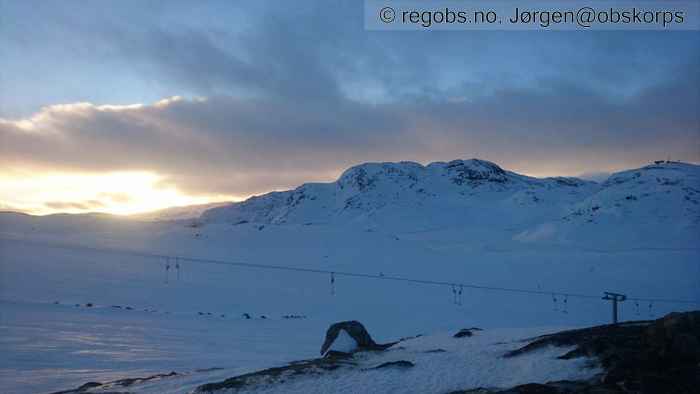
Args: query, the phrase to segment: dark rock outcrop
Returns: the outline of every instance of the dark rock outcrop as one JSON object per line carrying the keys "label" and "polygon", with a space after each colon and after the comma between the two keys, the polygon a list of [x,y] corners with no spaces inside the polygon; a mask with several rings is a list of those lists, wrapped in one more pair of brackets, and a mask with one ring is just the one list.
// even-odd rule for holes
{"label": "dark rock outcrop", "polygon": [[[594,392],[653,394],[663,393],[686,394],[697,393],[700,386],[700,311],[683,313],[672,313],[655,321],[643,321],[593,327],[584,329],[567,331],[539,337],[524,347],[508,353],[504,357],[514,357],[547,346],[577,346],[559,358],[568,359],[585,356],[597,359],[605,371],[602,375],[587,383],[585,389],[580,389],[565,391],[550,391],[554,393],[583,393]],[[527,393],[532,391],[513,391]]]}
{"label": "dark rock outcrop", "polygon": [[401,369],[406,368],[410,368],[415,366],[416,365],[412,362],[404,360],[400,360],[396,361],[386,362],[374,367],[369,369],[374,369],[374,370],[378,369],[393,368],[399,368]]}
{"label": "dark rock outcrop", "polygon": [[[549,382],[545,384],[532,383],[526,384],[503,390],[496,390],[484,388],[479,388],[467,390],[456,391],[448,394],[577,394],[610,394],[617,393],[617,391],[609,391],[605,388],[598,387],[589,391],[590,387],[586,382],[566,381],[557,381],[555,382]],[[609,388],[613,390],[614,388]]]}
{"label": "dark rock outcrop", "polygon": [[645,332],[645,342],[650,351],[661,360],[674,364],[695,364],[700,363],[700,311],[696,312],[684,313],[672,313],[654,322]]}
{"label": "dark rock outcrop", "polygon": [[494,163],[483,160],[472,159],[470,160],[455,160],[446,164],[445,168],[453,183],[458,185],[462,185],[466,183],[474,184],[480,182],[488,182],[505,183],[509,181],[508,174],[503,169]]}
{"label": "dark rock outcrop", "polygon": [[210,383],[199,386],[195,389],[194,393],[207,393],[216,392],[220,390],[244,390],[251,385],[259,384],[264,381],[267,384],[280,384],[300,376],[318,375],[347,366],[352,366],[356,364],[353,361],[344,359],[346,357],[326,357],[316,359],[306,360],[295,362],[283,367],[271,368],[230,378],[220,382]]}
{"label": "dark rock outcrop", "polygon": [[363,325],[357,321],[345,321],[343,322],[335,323],[328,328],[325,339],[320,351],[321,355],[324,355],[343,329],[348,335],[354,339],[358,347],[357,351],[376,350],[384,350],[397,343],[395,342],[384,344],[377,344],[371,337]]}
{"label": "dark rock outcrop", "polygon": [[470,327],[472,328],[465,329],[461,329],[460,331],[453,335],[454,338],[458,338],[469,337],[473,336],[475,331],[479,331],[483,330],[477,327]]}
{"label": "dark rock outcrop", "polygon": [[131,386],[136,384],[178,376],[178,374],[174,371],[167,374],[158,374],[142,378],[129,378],[121,379],[105,383],[91,382],[86,383],[75,389],[56,392],[52,394],[76,394],[85,393],[92,389],[99,388],[101,393],[108,394],[127,394],[126,392],[114,391],[111,389],[118,389]]}
{"label": "dark rock outcrop", "polygon": [[468,329],[461,329],[461,330],[452,336],[455,338],[471,337],[473,335],[472,331]]}

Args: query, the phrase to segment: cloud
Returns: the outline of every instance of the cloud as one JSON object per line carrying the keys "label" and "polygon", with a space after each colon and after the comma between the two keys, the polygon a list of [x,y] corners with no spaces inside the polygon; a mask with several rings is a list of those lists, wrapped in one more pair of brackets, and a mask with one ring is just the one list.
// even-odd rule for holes
{"label": "cloud", "polygon": [[452,98],[477,98],[501,89],[531,87],[550,79],[579,82],[599,94],[629,96],[665,78],[677,66],[697,55],[698,32],[602,32],[592,34],[525,32],[373,32],[364,30],[362,3],[322,0],[297,4],[261,1],[196,4],[174,2],[168,5],[137,3],[102,5],[65,2],[47,4],[40,8],[24,3],[8,4],[3,11],[16,23],[4,25],[0,40],[9,77],[3,81],[8,91],[29,92],[0,98],[0,117],[4,107],[15,108],[21,102],[45,104],[84,101],[99,103],[149,102],[176,94],[188,97],[221,95],[310,102],[338,101],[348,97],[373,102],[412,100],[417,97]]}
{"label": "cloud", "polygon": [[51,209],[64,211],[67,210],[72,210],[87,211],[105,207],[103,203],[97,200],[89,200],[87,201],[76,202],[56,201],[52,201],[44,203],[46,207]]}
{"label": "cloud", "polygon": [[697,107],[700,103],[697,91],[680,83],[697,78],[692,67],[686,67],[686,74],[671,78],[624,100],[613,100],[588,88],[565,81],[550,81],[536,88],[502,89],[476,99],[461,101],[448,101],[426,98],[394,103],[370,104],[347,99],[323,103],[290,100],[241,98],[222,96],[193,100],[172,98],[149,105],[101,106],[83,103],[48,107],[26,119],[0,121],[0,164],[10,167],[29,167],[70,171],[152,171],[166,177],[163,182],[193,193],[213,193],[243,196],[296,185],[306,181],[331,180],[347,166],[364,161],[414,160],[423,162],[476,156],[486,158],[523,172],[577,174],[586,171],[602,171],[639,164],[671,154],[678,159],[699,162]]}
{"label": "cloud", "polygon": [[[636,166],[660,157],[700,162],[700,120],[698,32],[602,32],[593,34],[525,32],[367,32],[362,25],[362,6],[351,2],[287,4],[261,2],[209,3],[206,8],[186,3],[133,3],[117,5],[51,3],[38,8],[13,2],[4,10],[15,23],[3,27],[0,39],[7,71],[2,90],[19,93],[0,96],[0,164],[4,168],[98,173],[106,171],[148,171],[162,176],[161,187],[175,186],[188,193],[244,196],[294,186],[305,181],[330,181],[348,166],[366,161],[412,160],[421,162],[477,157],[493,160],[508,168],[537,175],[571,175]],[[40,109],[18,115],[10,113],[49,102]]]}
{"label": "cloud", "polygon": [[128,193],[120,192],[114,192],[110,193],[104,192],[103,193],[99,193],[97,197],[101,199],[107,199],[112,202],[121,204],[130,202],[134,199]]}

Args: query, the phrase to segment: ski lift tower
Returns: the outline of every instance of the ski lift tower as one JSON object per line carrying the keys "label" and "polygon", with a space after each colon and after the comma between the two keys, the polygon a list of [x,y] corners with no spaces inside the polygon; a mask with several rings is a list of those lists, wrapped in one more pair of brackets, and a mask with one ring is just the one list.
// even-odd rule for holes
{"label": "ski lift tower", "polygon": [[612,309],[612,316],[613,324],[618,324],[618,303],[626,300],[627,299],[626,295],[616,293],[608,292],[604,292],[605,296],[601,299],[611,301]]}

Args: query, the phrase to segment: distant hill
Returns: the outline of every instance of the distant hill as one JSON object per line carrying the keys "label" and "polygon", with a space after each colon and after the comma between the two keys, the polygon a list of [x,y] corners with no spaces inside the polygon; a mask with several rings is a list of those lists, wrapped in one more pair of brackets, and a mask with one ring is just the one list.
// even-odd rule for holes
{"label": "distant hill", "polygon": [[198,218],[201,214],[207,210],[218,207],[230,204],[229,202],[216,202],[212,203],[183,206],[172,207],[144,213],[129,215],[130,218],[147,221],[172,221]]}

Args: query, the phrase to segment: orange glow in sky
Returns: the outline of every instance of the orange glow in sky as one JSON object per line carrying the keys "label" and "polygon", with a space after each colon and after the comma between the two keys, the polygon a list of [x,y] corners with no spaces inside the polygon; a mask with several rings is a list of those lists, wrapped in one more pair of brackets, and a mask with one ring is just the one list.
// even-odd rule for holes
{"label": "orange glow in sky", "polygon": [[171,207],[207,203],[217,201],[230,201],[238,199],[230,196],[191,196],[183,193],[171,185],[164,185],[162,176],[148,171],[129,171],[127,172],[110,172],[102,174],[61,173],[29,174],[23,177],[20,173],[4,174],[0,175],[0,200],[3,204],[0,209],[20,211],[33,214],[101,212],[122,215],[146,212]]}

